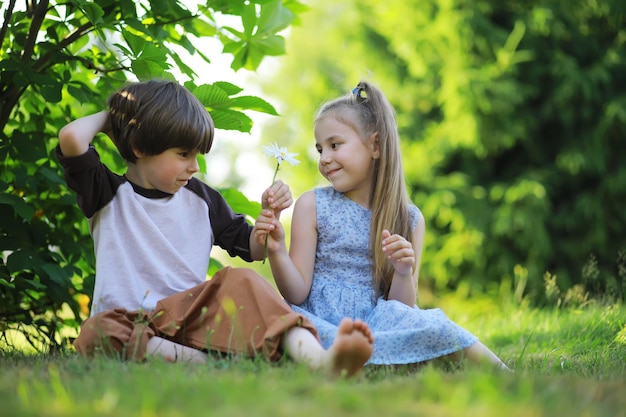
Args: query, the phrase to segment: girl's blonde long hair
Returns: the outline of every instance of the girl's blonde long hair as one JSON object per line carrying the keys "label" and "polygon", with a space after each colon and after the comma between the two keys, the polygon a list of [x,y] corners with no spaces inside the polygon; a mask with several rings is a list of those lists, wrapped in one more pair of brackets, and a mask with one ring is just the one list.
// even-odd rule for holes
{"label": "girl's blonde long hair", "polygon": [[367,82],[360,81],[350,94],[338,98],[323,105],[317,113],[315,122],[332,112],[333,116],[355,128],[364,141],[377,132],[378,144],[381,158],[375,160],[373,167],[374,173],[370,199],[370,206],[372,213],[369,247],[370,246],[374,286],[387,298],[395,270],[382,251],[382,233],[385,228],[392,234],[398,234],[412,241],[412,221],[410,211],[410,202],[405,185],[398,130],[395,115],[395,110],[380,90]]}

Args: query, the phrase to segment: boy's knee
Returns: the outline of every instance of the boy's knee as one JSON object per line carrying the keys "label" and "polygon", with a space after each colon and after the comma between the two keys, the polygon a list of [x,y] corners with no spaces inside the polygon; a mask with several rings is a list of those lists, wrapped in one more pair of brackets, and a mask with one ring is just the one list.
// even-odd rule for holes
{"label": "boy's knee", "polygon": [[123,359],[140,361],[144,359],[147,342],[155,333],[137,312],[128,312],[122,308],[103,312],[89,318],[83,323],[78,337],[74,343],[74,347],[82,356],[89,357],[99,354]]}

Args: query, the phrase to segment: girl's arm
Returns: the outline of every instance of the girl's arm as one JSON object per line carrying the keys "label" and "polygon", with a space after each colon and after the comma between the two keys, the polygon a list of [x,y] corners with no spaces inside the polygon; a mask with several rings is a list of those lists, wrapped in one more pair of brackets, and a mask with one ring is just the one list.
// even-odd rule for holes
{"label": "girl's arm", "polygon": [[384,238],[383,249],[394,266],[395,271],[388,296],[388,300],[397,300],[411,307],[416,304],[417,294],[418,280],[425,229],[424,217],[420,217],[414,230],[411,244],[405,239],[397,235],[384,234]]}
{"label": "girl's arm", "polygon": [[279,290],[287,301],[294,304],[300,304],[305,301],[308,296],[312,284],[313,270],[317,240],[315,195],[313,191],[307,191],[296,202],[293,213],[291,235],[291,246],[288,254],[285,241],[285,233],[283,227],[275,218],[270,211],[265,210],[257,220],[257,241],[265,243],[265,237],[269,231],[268,248],[268,257],[273,275]]}
{"label": "girl's arm", "polygon": [[88,151],[89,145],[96,135],[101,132],[108,133],[110,126],[109,111],[101,111],[101,112],[86,116],[75,120],[64,126],[59,132],[59,142],[61,151],[65,157],[71,157],[81,155]]}

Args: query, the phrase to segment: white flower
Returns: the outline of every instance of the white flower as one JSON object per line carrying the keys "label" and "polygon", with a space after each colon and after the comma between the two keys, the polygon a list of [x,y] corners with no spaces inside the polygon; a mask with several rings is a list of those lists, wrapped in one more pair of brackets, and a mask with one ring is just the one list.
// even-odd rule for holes
{"label": "white flower", "polygon": [[263,146],[265,154],[276,159],[279,166],[283,161],[289,162],[288,163],[293,166],[299,164],[298,160],[294,158],[299,153],[288,153],[286,147],[280,147],[275,143],[268,146]]}
{"label": "white flower", "polygon": [[[265,154],[276,159],[277,163],[276,168],[273,175],[272,184],[274,184],[278,172],[282,161],[285,161],[294,166],[300,163],[297,159],[293,158],[299,154],[295,153],[288,153],[286,147],[280,147],[275,143],[268,146],[263,146]],[[268,239],[269,235],[266,235],[265,248],[265,253],[264,255],[263,262],[264,264],[268,254]]]}

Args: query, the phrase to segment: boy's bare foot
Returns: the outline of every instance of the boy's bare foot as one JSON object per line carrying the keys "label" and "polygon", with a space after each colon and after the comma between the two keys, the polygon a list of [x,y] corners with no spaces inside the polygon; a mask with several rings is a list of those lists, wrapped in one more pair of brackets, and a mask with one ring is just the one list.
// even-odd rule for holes
{"label": "boy's bare foot", "polygon": [[353,320],[349,318],[344,318],[340,324],[338,330],[335,340],[329,351],[331,355],[331,373],[336,376],[342,376],[349,377],[358,373],[371,356],[373,351],[373,336],[367,324],[360,320]]}

